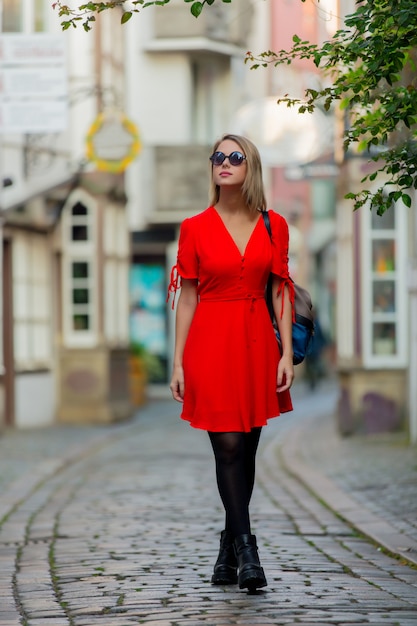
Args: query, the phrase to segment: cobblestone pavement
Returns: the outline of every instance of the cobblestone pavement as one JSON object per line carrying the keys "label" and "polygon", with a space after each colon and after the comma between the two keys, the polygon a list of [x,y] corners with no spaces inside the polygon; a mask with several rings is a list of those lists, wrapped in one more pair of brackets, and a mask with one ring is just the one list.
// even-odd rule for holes
{"label": "cobblestone pavement", "polygon": [[8,433],[0,440],[1,506],[0,529],[0,625],[5,626],[129,626],[134,623],[155,626],[295,625],[314,626],[338,625],[413,626],[417,625],[417,570],[386,554],[341,519],[296,476],[295,458],[317,478],[319,467],[338,472],[339,489],[352,487],[343,481],[344,471],[327,459],[313,435],[331,431],[313,428],[313,422],[322,423],[320,416],[330,415],[335,396],[332,390],[299,399],[297,411],[272,421],[263,433],[259,457],[258,480],[252,504],[252,520],[269,586],[253,596],[235,587],[212,587],[209,581],[216,556],[223,515],[215,484],[214,465],[207,435],[178,422],[178,407],[172,402],[149,403],[131,423],[105,428],[49,428],[34,432]]}
{"label": "cobblestone pavement", "polygon": [[[337,421],[331,408],[332,402],[336,403],[336,389],[330,384],[313,396],[309,395],[308,406],[312,408],[310,417],[305,413],[305,398],[295,405],[294,419],[301,424],[293,428],[281,451],[282,460],[286,468],[313,491],[323,501],[345,518],[352,525],[391,552],[403,557],[417,565],[417,447],[408,445],[404,433],[379,434],[350,437],[340,437],[337,430]],[[319,411],[324,402],[325,411]],[[332,478],[330,484],[326,477]]]}

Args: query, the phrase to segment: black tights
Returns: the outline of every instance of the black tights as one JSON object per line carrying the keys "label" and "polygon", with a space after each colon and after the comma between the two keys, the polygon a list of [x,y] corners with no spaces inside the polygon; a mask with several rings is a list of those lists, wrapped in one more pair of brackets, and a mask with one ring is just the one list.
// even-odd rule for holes
{"label": "black tights", "polygon": [[235,536],[251,533],[250,527],[249,506],[253,490],[255,477],[255,458],[261,432],[261,427],[252,429],[249,433],[237,432],[208,432],[215,457],[217,482],[220,496],[224,506],[226,515],[226,523],[225,528]]}

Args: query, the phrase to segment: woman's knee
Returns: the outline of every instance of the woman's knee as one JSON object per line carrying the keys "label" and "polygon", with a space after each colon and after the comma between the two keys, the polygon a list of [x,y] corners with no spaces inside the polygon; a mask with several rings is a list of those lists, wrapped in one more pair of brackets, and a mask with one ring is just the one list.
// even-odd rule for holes
{"label": "woman's knee", "polygon": [[229,465],[241,460],[244,456],[244,442],[243,433],[236,432],[238,433],[209,433],[217,463],[218,462],[225,465]]}

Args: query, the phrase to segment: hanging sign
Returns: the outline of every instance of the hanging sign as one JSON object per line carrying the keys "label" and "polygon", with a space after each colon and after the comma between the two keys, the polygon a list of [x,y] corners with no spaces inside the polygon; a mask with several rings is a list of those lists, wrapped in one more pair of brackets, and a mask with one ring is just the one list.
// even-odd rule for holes
{"label": "hanging sign", "polygon": [[141,149],[141,144],[138,130],[135,124],[123,114],[119,113],[106,113],[104,112],[99,114],[91,126],[87,134],[86,141],[86,155],[88,160],[96,164],[98,170],[114,173],[120,173],[126,170],[128,166],[138,155]]}

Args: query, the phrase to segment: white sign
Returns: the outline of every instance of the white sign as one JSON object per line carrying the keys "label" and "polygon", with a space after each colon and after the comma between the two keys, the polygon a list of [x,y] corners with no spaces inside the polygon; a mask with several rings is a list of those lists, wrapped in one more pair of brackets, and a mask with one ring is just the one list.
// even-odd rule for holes
{"label": "white sign", "polygon": [[53,133],[60,132],[66,127],[67,113],[67,101],[51,101],[33,100],[29,102],[0,102],[0,133]]}
{"label": "white sign", "polygon": [[38,66],[43,65],[64,65],[66,61],[66,53],[65,40],[63,36],[40,33],[30,35],[11,33],[0,35],[0,66],[7,65],[34,65]]}
{"label": "white sign", "polygon": [[104,123],[100,129],[96,133],[92,141],[95,152],[101,160],[120,160],[128,153],[133,141],[132,137],[120,122],[114,121],[112,122]]}
{"label": "white sign", "polygon": [[27,68],[12,68],[0,69],[0,100],[9,98],[30,97],[41,97],[49,99],[63,97],[67,95],[67,85],[66,74],[61,68],[51,67],[35,68],[37,67],[31,67]]}
{"label": "white sign", "polygon": [[65,36],[38,33],[33,35],[19,34],[0,34],[0,133],[54,133],[64,131],[68,126],[67,79]]}

